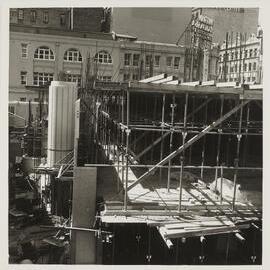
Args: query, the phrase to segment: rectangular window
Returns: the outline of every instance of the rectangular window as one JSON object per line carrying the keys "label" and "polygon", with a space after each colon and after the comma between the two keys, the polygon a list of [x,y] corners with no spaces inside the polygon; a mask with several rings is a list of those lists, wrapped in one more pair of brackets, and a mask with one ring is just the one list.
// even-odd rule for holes
{"label": "rectangular window", "polygon": [[67,51],[66,52],[64,56],[64,60],[66,61],[75,62],[82,62],[82,58],[80,53],[79,51],[74,49],[71,49]]}
{"label": "rectangular window", "polygon": [[249,63],[249,67],[248,70],[251,71],[252,67],[252,63]]}
{"label": "rectangular window", "polygon": [[234,67],[232,67],[234,66],[230,67],[230,72],[234,72]]}
{"label": "rectangular window", "polygon": [[22,43],[21,46],[21,57],[23,58],[27,58],[28,56],[28,44],[26,44]]}
{"label": "rectangular window", "polygon": [[124,56],[124,65],[126,66],[130,66],[131,62],[131,54],[129,53],[125,53]]}
{"label": "rectangular window", "polygon": [[26,97],[22,97],[21,96],[20,101],[25,102],[26,102]]}
{"label": "rectangular window", "polygon": [[138,54],[133,54],[133,66],[139,66],[139,61],[140,55]]}
{"label": "rectangular window", "polygon": [[257,57],[258,51],[256,47],[254,50],[254,57]]}
{"label": "rectangular window", "polygon": [[34,98],[34,102],[39,102],[39,98]]}
{"label": "rectangular window", "polygon": [[66,15],[64,14],[60,14],[60,25],[62,26],[66,25]]}
{"label": "rectangular window", "polygon": [[244,71],[247,71],[247,63],[245,63],[244,66]]}
{"label": "rectangular window", "polygon": [[253,57],[253,50],[251,48],[249,51],[249,57]]}
{"label": "rectangular window", "polygon": [[255,72],[256,68],[256,62],[254,62],[253,65],[253,69]]}
{"label": "rectangular window", "polygon": [[234,52],[232,52],[231,55],[231,60],[235,59],[234,58]]}
{"label": "rectangular window", "polygon": [[168,56],[166,59],[166,63],[167,67],[171,67],[172,65],[172,56]]}
{"label": "rectangular window", "polygon": [[244,53],[244,57],[247,58],[248,56],[248,50],[245,50]]}
{"label": "rectangular window", "polygon": [[80,88],[81,84],[81,75],[77,74],[66,74],[66,81],[71,82],[75,82]]}
{"label": "rectangular window", "polygon": [[235,65],[235,72],[239,71],[238,70],[238,67],[236,63]]}
{"label": "rectangular window", "polygon": [[54,55],[52,51],[52,50],[47,47],[40,47],[35,51],[34,58],[37,59],[43,60],[45,59],[50,60],[54,60]]}
{"label": "rectangular window", "polygon": [[124,74],[124,81],[129,81],[130,77],[130,74]]}
{"label": "rectangular window", "polygon": [[23,20],[24,18],[24,10],[23,9],[19,9],[18,12],[18,20]]}
{"label": "rectangular window", "polygon": [[256,79],[256,77],[252,77],[252,78],[253,83]]}
{"label": "rectangular window", "polygon": [[155,67],[159,67],[160,65],[160,56],[159,55],[155,55],[154,60],[154,65]]}
{"label": "rectangular window", "polygon": [[27,72],[25,71],[21,71],[20,76],[21,80],[21,84],[23,85],[27,85]]}
{"label": "rectangular window", "polygon": [[174,69],[178,69],[179,67],[180,61],[180,57],[175,57],[174,60]]}
{"label": "rectangular window", "polygon": [[33,75],[33,84],[36,86],[48,85],[53,79],[53,73],[42,73],[34,72]]}
{"label": "rectangular window", "polygon": [[48,24],[49,20],[49,15],[47,11],[44,11],[43,14],[43,23]]}
{"label": "rectangular window", "polygon": [[146,67],[149,67],[151,62],[151,55],[146,55]]}
{"label": "rectangular window", "polygon": [[238,59],[238,52],[236,50],[235,54],[235,58]]}
{"label": "rectangular window", "polygon": [[249,76],[248,78],[247,76],[247,80],[249,83],[251,78]]}
{"label": "rectangular window", "polygon": [[30,13],[30,21],[33,23],[37,22],[36,21],[36,11],[35,10],[31,10]]}

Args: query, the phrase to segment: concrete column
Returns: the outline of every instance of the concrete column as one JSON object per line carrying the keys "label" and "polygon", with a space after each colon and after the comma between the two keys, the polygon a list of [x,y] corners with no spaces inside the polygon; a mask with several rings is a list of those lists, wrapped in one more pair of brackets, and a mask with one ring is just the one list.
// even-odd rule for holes
{"label": "concrete column", "polygon": [[[96,194],[96,182],[97,172],[96,168],[84,167],[75,167],[74,170],[73,193],[72,208],[72,226],[75,227],[88,228],[92,228],[95,218]],[[96,263],[96,238],[94,232],[89,232],[73,230],[71,236],[71,262],[74,264],[92,264]]]}

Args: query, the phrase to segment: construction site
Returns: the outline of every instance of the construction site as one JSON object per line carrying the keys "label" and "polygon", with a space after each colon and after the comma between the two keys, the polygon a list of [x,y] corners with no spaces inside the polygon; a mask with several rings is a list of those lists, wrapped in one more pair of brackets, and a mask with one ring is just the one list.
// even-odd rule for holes
{"label": "construction site", "polygon": [[[116,82],[98,80],[96,74],[87,78],[85,83],[80,87],[74,82],[68,82],[61,79],[51,81],[48,86],[48,102],[44,102],[45,89],[41,92],[38,104],[39,121],[32,121],[33,104],[28,103],[29,118],[24,129],[10,129],[9,153],[9,263],[62,264],[150,265],[235,265],[262,264],[262,210],[263,162],[262,158],[263,128],[262,122],[263,94],[262,84],[238,81],[226,82],[226,74],[221,76],[221,80],[209,80],[204,66],[212,41],[210,29],[195,32],[192,19],[178,41],[185,38],[185,63],[183,80],[166,72],[154,76],[150,66],[150,76],[143,76],[144,69],[140,69],[140,79]],[[207,19],[203,22],[211,28],[212,22]]]}
{"label": "construction site", "polygon": [[[101,256],[100,263],[130,263],[131,254],[138,263],[146,262],[160,264],[160,260],[169,264],[179,263],[190,264],[214,260],[213,249],[223,255],[225,261],[232,260],[232,254],[239,260],[239,251],[247,262],[251,255],[260,260],[261,230],[262,206],[262,162],[261,158],[262,144],[262,89],[245,90],[241,87],[225,87],[220,83],[216,85],[192,85],[188,82],[177,85],[166,83],[154,83],[165,80],[164,75],[146,79],[142,82],[125,84],[113,83],[95,83],[90,91],[83,93],[80,99],[76,101],[76,88],[74,83],[52,82],[50,88],[48,140],[48,158],[46,166],[35,166],[35,173],[40,175],[40,179],[44,184],[44,198],[50,189],[49,203],[51,212],[65,219],[65,224],[59,224],[55,229],[61,232],[71,231],[71,238],[74,242],[74,256],[86,263],[90,259],[90,255],[82,257],[81,252],[89,252],[93,256],[91,262],[94,263],[97,255]],[[59,106],[66,94],[71,97],[65,107]],[[189,248],[196,249],[198,254],[188,252]],[[74,142],[71,134],[75,127]],[[48,229],[52,229],[53,225],[47,225]],[[238,252],[229,252],[232,248]],[[188,255],[183,256],[184,249]],[[72,116],[75,120],[73,125]]]}

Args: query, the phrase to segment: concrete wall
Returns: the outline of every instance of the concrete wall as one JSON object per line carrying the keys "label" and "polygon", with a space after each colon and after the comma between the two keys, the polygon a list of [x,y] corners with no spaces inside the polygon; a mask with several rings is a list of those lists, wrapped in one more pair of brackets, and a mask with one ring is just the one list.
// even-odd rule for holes
{"label": "concrete wall", "polygon": [[111,30],[121,34],[127,34],[137,36],[139,40],[144,40],[149,41],[169,43],[176,43],[179,37],[184,31],[191,18],[191,8],[113,8],[112,15]]}
{"label": "concrete wall", "polygon": [[74,8],[73,13],[73,19],[74,23],[73,28],[74,30],[83,31],[87,31],[100,32],[101,30],[101,22],[103,18],[103,8]]}
{"label": "concrete wall", "polygon": [[[92,228],[94,222],[95,216],[96,190],[96,179],[97,173],[96,168],[75,167],[74,172],[73,190],[72,211],[72,227]],[[96,240],[94,232],[72,231],[71,240],[71,251],[72,255],[71,258],[73,264],[92,264],[96,263]]]}

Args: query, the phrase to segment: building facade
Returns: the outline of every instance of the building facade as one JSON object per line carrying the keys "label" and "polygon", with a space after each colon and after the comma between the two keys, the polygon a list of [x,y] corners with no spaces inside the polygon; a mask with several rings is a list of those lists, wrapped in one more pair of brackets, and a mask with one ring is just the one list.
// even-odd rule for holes
{"label": "building facade", "polygon": [[29,26],[44,28],[64,29],[69,30],[79,31],[100,32],[110,32],[110,9],[104,8],[10,8],[10,24]]}
{"label": "building facade", "polygon": [[134,80],[138,80],[164,73],[175,76],[178,80],[183,81],[184,69],[184,53],[185,51],[183,46],[178,46],[174,44],[155,43],[151,42],[133,41],[135,42],[121,42],[120,47],[120,68],[119,72],[124,81]]}
{"label": "building facade", "polygon": [[220,50],[219,63],[219,72],[218,77],[220,81],[230,82],[249,83],[262,83],[262,34],[257,37],[254,33],[246,39],[241,36],[240,35],[236,37],[236,40],[231,41],[229,36],[227,40],[227,45],[225,41],[221,46]]}
{"label": "building facade", "polygon": [[[34,27],[21,25],[10,25],[10,45],[9,90],[10,112],[15,114],[24,111],[15,109],[14,101],[27,106],[28,101],[37,102],[42,98],[43,102],[47,102],[47,91],[50,81],[59,79],[69,81],[77,82],[78,86],[84,86],[88,75],[93,76],[96,80],[107,81],[124,81],[139,80],[162,73],[167,73],[176,77],[180,80],[183,80],[184,65],[184,47],[179,45],[139,41],[129,37],[115,38],[112,34],[106,33],[90,33],[75,31]],[[28,118],[23,113],[22,118]]]}

